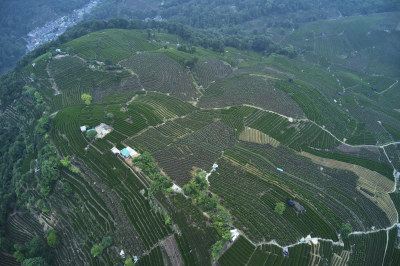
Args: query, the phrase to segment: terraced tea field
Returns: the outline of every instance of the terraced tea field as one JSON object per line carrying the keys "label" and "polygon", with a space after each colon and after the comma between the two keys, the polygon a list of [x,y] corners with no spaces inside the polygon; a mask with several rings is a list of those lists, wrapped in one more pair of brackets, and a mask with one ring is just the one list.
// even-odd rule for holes
{"label": "terraced tea field", "polygon": [[215,82],[208,87],[205,92],[199,103],[199,107],[205,107],[209,108],[222,107],[245,104],[256,106],[264,109],[273,111],[295,118],[304,118],[304,114],[300,107],[291,98],[291,97],[280,90],[275,88],[274,85],[276,81],[275,78],[266,76],[250,75],[239,75],[232,78]]}
{"label": "terraced tea field", "polygon": [[115,64],[121,60],[129,57],[139,51],[155,50],[161,48],[160,44],[148,41],[144,32],[132,30],[112,29],[108,29],[88,34],[72,41],[62,46],[62,48],[67,50],[72,48],[79,56],[88,60],[94,60],[104,61],[108,59],[111,60]]}
{"label": "terraced tea field", "polygon": [[[62,45],[57,56],[44,54],[22,69],[21,79],[26,86],[20,99],[0,112],[0,126],[7,130],[17,126],[23,128],[16,144],[0,152],[12,156],[20,154],[21,171],[12,170],[18,192],[18,203],[3,230],[15,243],[23,244],[37,236],[44,241],[50,229],[60,232],[61,244],[52,249],[54,265],[123,265],[126,258],[138,258],[137,265],[398,265],[400,258],[397,227],[400,198],[395,174],[400,168],[399,133],[396,74],[379,64],[381,59],[367,60],[387,47],[397,47],[392,33],[383,32],[383,27],[393,27],[380,14],[362,18],[352,17],[328,21],[324,25],[313,22],[302,24],[283,40],[283,44],[294,44],[299,54],[297,58],[244,51],[228,47],[219,52],[198,48],[185,52],[175,46],[176,36],[168,35],[162,26],[158,31],[111,29],[94,32]],[[39,181],[48,166],[40,160],[49,153],[60,174],[47,196]],[[91,130],[101,123],[109,125],[113,130],[101,139],[81,130],[82,125]],[[95,256],[92,248],[106,237],[112,237],[112,243]],[[134,159],[113,153],[128,146],[140,154]],[[0,252],[0,265],[18,265],[8,253]],[[93,101],[85,104],[81,97],[83,93],[91,94]],[[235,228],[240,235],[233,241],[229,232]],[[22,214],[21,206],[30,211]],[[398,56],[393,54],[390,66]],[[33,185],[19,185],[26,181]],[[344,230],[349,225],[349,236]]]}
{"label": "terraced tea field", "polygon": [[340,143],[328,133],[312,123],[303,121],[298,121],[291,120],[270,112],[257,111],[246,118],[245,124],[251,128],[253,128],[262,132],[283,144],[295,150],[301,150],[302,145],[323,149],[332,148]]}
{"label": "terraced tea field", "polygon": [[190,172],[194,166],[208,171],[223,151],[234,145],[235,142],[233,129],[226,126],[220,122],[216,122],[210,124],[195,132],[182,138],[165,148],[153,154],[155,158],[158,161],[160,168],[178,184],[183,185],[189,182],[191,178]]}
{"label": "terraced tea field", "polygon": [[232,73],[232,69],[230,65],[222,61],[212,58],[206,58],[204,62],[199,62],[194,66],[193,71],[200,85],[206,88],[216,81],[222,79],[226,77]]}
{"label": "terraced tea field", "polygon": [[141,53],[133,56],[121,62],[121,65],[130,69],[138,75],[141,83],[146,90],[163,92],[184,100],[191,100],[198,97],[199,95],[193,83],[193,79],[189,71],[184,68],[175,61],[163,54],[155,53]]}

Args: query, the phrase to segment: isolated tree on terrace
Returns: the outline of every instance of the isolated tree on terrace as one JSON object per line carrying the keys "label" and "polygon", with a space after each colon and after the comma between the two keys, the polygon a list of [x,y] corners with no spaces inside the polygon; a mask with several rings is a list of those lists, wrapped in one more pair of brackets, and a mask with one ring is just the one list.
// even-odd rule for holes
{"label": "isolated tree on terrace", "polygon": [[94,257],[95,257],[101,254],[102,253],[104,248],[100,245],[96,244],[92,247],[91,251],[91,255]]}
{"label": "isolated tree on terrace", "polygon": [[275,212],[281,215],[282,215],[286,208],[284,203],[282,202],[280,202],[276,204],[275,208]]}
{"label": "isolated tree on terrace", "polygon": [[341,238],[344,240],[348,239],[349,235],[352,231],[353,230],[350,224],[348,223],[343,223],[340,231]]}
{"label": "isolated tree on terrace", "polygon": [[81,95],[81,99],[85,102],[86,105],[90,105],[92,100],[92,96],[89,94],[84,93],[84,94]]}
{"label": "isolated tree on terrace", "polygon": [[95,139],[97,135],[97,134],[96,130],[90,130],[86,132],[86,137],[91,141],[95,140]]}
{"label": "isolated tree on terrace", "polygon": [[132,258],[129,258],[125,260],[125,265],[128,266],[134,266],[135,264],[132,260]]}
{"label": "isolated tree on terrace", "polygon": [[49,246],[53,248],[57,246],[60,242],[59,236],[58,235],[56,231],[55,230],[51,230],[48,235],[47,238],[47,242]]}
{"label": "isolated tree on terrace", "polygon": [[111,245],[113,241],[111,236],[105,236],[107,237],[103,237],[102,241],[102,245],[103,247],[107,247],[111,246]]}

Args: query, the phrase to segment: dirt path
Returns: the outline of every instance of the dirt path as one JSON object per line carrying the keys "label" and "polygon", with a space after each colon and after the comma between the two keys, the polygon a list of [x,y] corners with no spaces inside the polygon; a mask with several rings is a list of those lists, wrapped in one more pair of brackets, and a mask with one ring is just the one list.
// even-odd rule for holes
{"label": "dirt path", "polygon": [[[256,247],[267,244],[268,245],[274,245],[279,247],[283,249],[287,249],[298,245],[302,245],[305,243],[300,243],[300,242],[284,246],[281,245],[274,240],[268,241],[258,242],[254,242],[250,239],[242,232],[240,230],[240,234],[244,237]],[[388,236],[389,231],[400,224],[397,223],[389,227],[383,229],[360,232],[358,231],[350,233],[349,235],[355,235],[368,234],[375,233],[383,231],[386,231]],[[312,240],[323,241],[331,242],[333,245],[340,246],[344,246],[344,243],[340,241],[335,242],[331,239],[327,239],[316,237],[318,238],[312,238]],[[388,244],[388,238],[387,236],[387,241],[385,249],[385,253],[384,257],[386,256],[386,252]]]}
{"label": "dirt path", "polygon": [[46,71],[49,77],[48,80],[50,83],[55,92],[54,91],[54,95],[58,95],[62,93],[61,92],[58,87],[54,79],[51,74],[50,70],[49,69],[49,62],[46,66]]}
{"label": "dirt path", "polygon": [[397,79],[394,83],[384,90],[380,92],[376,93],[378,94],[382,94],[389,90],[390,89],[399,82],[398,81]]}
{"label": "dirt path", "polygon": [[278,74],[294,79],[295,77],[295,75],[289,73],[283,72],[277,69],[270,67],[264,67],[264,69],[268,70],[277,74]]}
{"label": "dirt path", "polygon": [[[257,106],[246,104],[242,104],[242,106],[247,106],[267,112],[273,113],[285,118],[292,122],[301,121],[309,122],[312,123],[330,135],[336,140],[342,144],[351,147],[360,147],[358,148],[366,147],[364,148],[372,147],[383,148],[391,145],[395,145],[400,144],[400,141],[393,141],[385,143],[378,145],[360,144],[362,145],[353,145],[345,143],[344,141],[339,139],[330,131],[324,127],[311,120],[307,118],[296,119],[296,118],[289,117],[279,113],[269,110],[267,110]],[[228,109],[234,106],[225,106],[227,107],[215,108],[199,108],[205,110],[211,110],[209,109],[215,110],[219,110]]]}
{"label": "dirt path", "polygon": [[184,265],[183,260],[180,253],[178,246],[175,240],[174,235],[172,235],[166,238],[164,243],[166,252],[173,266],[180,266]]}
{"label": "dirt path", "polygon": [[[132,173],[143,185],[147,190],[149,188],[149,184],[145,183],[142,179],[138,177],[131,167],[125,162],[124,162],[122,158],[118,157],[118,158],[124,166],[128,168]],[[149,181],[151,180],[146,180]]]}

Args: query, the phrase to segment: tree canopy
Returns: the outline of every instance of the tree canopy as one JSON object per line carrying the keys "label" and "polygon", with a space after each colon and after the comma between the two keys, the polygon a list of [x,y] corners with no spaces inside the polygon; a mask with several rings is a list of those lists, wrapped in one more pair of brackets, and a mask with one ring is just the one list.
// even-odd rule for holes
{"label": "tree canopy", "polygon": [[97,135],[97,134],[96,130],[90,130],[86,132],[86,137],[91,141],[95,140],[95,139]]}
{"label": "tree canopy", "polygon": [[34,257],[36,258],[25,259],[22,264],[24,266],[49,266],[49,265],[44,258],[40,257]]}
{"label": "tree canopy", "polygon": [[55,230],[51,230],[47,236],[47,242],[49,246],[53,248],[57,246],[60,242],[60,239],[56,231]]}
{"label": "tree canopy", "polygon": [[348,223],[343,223],[340,231],[341,238],[344,240],[348,239],[349,235],[352,231],[353,230],[350,224]]}
{"label": "tree canopy", "polygon": [[134,266],[135,264],[132,259],[133,258],[129,258],[125,260],[124,264],[127,266]]}
{"label": "tree canopy", "polygon": [[102,246],[106,248],[107,247],[111,246],[111,245],[113,241],[111,236],[105,236],[104,238],[103,236],[102,242]]}
{"label": "tree canopy", "polygon": [[86,105],[90,105],[92,100],[92,96],[89,94],[84,93],[84,94],[81,95],[81,99],[85,102]]}
{"label": "tree canopy", "polygon": [[96,244],[91,248],[91,252],[90,250],[92,256],[95,257],[100,256],[103,251],[104,247],[100,246],[102,245]]}
{"label": "tree canopy", "polygon": [[275,212],[281,215],[282,215],[286,208],[285,204],[282,202],[278,202],[280,203],[277,203],[274,210],[275,210]]}

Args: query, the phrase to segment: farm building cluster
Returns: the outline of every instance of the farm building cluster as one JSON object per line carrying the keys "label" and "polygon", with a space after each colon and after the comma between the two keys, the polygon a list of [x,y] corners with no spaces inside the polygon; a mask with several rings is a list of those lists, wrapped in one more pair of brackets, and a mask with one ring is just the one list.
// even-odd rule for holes
{"label": "farm building cluster", "polygon": [[134,158],[140,156],[140,154],[132,148],[128,146],[128,147],[125,148],[121,150],[117,149],[119,148],[114,147],[110,150],[116,155],[120,155],[124,158],[127,159]]}
{"label": "farm building cluster", "polygon": [[113,131],[113,128],[107,124],[101,123],[101,124],[93,128],[90,128],[86,126],[81,126],[80,128],[81,132],[86,132],[93,131],[93,130],[97,132],[96,138],[104,138],[105,136]]}
{"label": "farm building cluster", "polygon": [[[101,123],[101,124],[93,128],[89,128],[88,126],[81,126],[80,128],[81,132],[85,132],[96,131],[97,135],[96,134],[96,138],[104,138],[105,136],[113,131],[113,128],[107,124]],[[117,155],[121,155],[124,159],[128,159],[133,158],[140,156],[140,154],[132,148],[128,146],[120,150],[114,146],[111,150],[111,152]]]}

